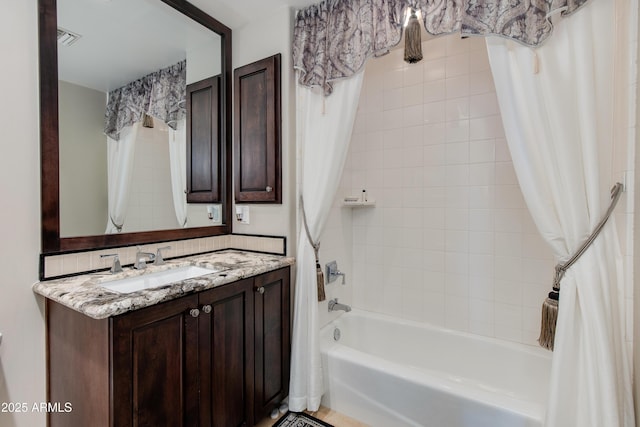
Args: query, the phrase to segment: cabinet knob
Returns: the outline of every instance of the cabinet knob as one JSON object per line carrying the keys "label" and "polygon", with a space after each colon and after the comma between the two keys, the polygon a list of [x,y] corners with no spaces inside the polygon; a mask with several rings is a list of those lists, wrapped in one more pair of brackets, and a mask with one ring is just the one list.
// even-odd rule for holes
{"label": "cabinet knob", "polygon": [[267,186],[266,188],[266,192],[270,192],[269,193],[273,191],[273,188],[271,186]]}
{"label": "cabinet knob", "polygon": [[257,292],[261,294],[264,294],[265,290],[263,286],[262,286],[258,288],[257,287],[256,292]]}
{"label": "cabinet knob", "polygon": [[196,308],[192,309],[191,308],[190,312],[189,312],[192,317],[197,318],[199,316],[200,312],[201,311]]}
{"label": "cabinet knob", "polygon": [[212,309],[212,306],[207,304],[202,307],[202,311],[207,314],[211,313]]}

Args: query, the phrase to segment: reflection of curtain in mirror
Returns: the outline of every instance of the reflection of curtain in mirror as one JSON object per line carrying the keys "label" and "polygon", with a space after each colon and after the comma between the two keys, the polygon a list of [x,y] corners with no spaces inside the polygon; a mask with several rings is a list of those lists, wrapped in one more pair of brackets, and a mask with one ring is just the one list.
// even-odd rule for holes
{"label": "reflection of curtain in mirror", "polygon": [[174,207],[178,223],[184,228],[187,223],[186,179],[186,119],[182,119],[177,122],[176,130],[169,128],[169,151],[170,159],[171,181]]}
{"label": "reflection of curtain in mirror", "polygon": [[109,234],[121,232],[125,219],[128,206],[130,185],[134,162],[135,145],[139,124],[137,123],[121,130],[119,140],[115,140],[107,136],[108,164],[108,205],[109,217],[105,233]]}

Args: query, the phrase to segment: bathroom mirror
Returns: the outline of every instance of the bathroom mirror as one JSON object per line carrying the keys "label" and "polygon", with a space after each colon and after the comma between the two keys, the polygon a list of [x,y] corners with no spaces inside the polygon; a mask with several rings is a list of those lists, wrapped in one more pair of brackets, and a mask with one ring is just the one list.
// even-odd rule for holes
{"label": "bathroom mirror", "polygon": [[[146,243],[231,233],[230,188],[230,122],[231,30],[185,0],[56,0],[39,0],[40,10],[41,154],[42,243],[43,253],[51,253]],[[104,134],[104,108],[109,92],[163,69],[182,63],[186,61],[186,85],[214,76],[220,76],[219,105],[220,114],[221,200],[217,205],[188,205],[184,215],[186,227],[177,220],[179,210],[171,199],[178,200],[176,189],[171,187],[176,176],[176,164],[168,142],[175,133],[163,120],[153,119],[152,128],[136,124],[137,138],[130,182],[130,201],[125,223],[119,232],[114,230],[105,234],[110,216],[107,206],[108,181],[107,176],[107,138]]]}

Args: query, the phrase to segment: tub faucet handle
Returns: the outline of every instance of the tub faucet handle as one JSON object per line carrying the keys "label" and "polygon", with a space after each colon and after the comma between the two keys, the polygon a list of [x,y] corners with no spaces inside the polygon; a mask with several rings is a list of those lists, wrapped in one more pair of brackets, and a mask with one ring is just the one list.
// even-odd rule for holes
{"label": "tub faucet handle", "polygon": [[327,282],[332,284],[340,275],[342,278],[342,285],[345,285],[345,273],[341,272],[338,268],[336,260],[330,262],[325,265],[326,271]]}

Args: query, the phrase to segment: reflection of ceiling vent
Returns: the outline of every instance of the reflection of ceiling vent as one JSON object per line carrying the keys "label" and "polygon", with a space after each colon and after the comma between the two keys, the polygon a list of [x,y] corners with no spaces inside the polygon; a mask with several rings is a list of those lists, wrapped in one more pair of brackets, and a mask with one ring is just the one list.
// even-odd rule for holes
{"label": "reflection of ceiling vent", "polygon": [[69,31],[62,28],[57,28],[57,42],[65,46],[69,46],[76,42],[81,36],[78,34]]}

